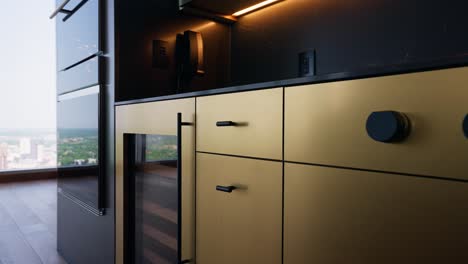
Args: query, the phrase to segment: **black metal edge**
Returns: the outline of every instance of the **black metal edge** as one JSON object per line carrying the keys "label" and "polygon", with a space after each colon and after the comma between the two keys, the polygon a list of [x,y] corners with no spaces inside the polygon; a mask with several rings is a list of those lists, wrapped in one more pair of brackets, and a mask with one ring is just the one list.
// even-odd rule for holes
{"label": "black metal edge", "polygon": [[48,168],[30,169],[18,169],[4,170],[0,171],[0,177],[2,177],[4,175],[26,174],[33,173],[42,173],[53,172],[57,172],[57,168],[55,167]]}
{"label": "black metal edge", "polygon": [[282,241],[281,246],[281,263],[284,264],[285,260],[284,252],[285,250],[285,183],[286,185],[285,176],[285,137],[286,125],[285,127],[286,121],[286,98],[285,89],[283,86],[282,91],[282,150],[282,165],[282,198],[281,196],[282,202],[282,208],[281,241]]}
{"label": "black metal edge", "polygon": [[192,0],[179,0],[179,6],[183,6],[190,3]]}
{"label": "black metal edge", "polygon": [[178,263],[182,263],[182,113],[177,113],[177,170],[177,174],[178,196],[178,227],[177,239],[178,249],[177,253],[178,255]]}
{"label": "black metal edge", "polygon": [[98,5],[98,51],[97,56],[102,56],[107,52],[104,49],[106,42],[105,44],[106,38],[105,40],[106,33],[107,27],[106,29],[107,23],[107,17],[105,5],[107,3],[103,3],[106,1],[97,0],[95,1],[98,1],[97,7]]}
{"label": "black metal edge", "polygon": [[70,70],[72,70],[77,66],[87,63],[91,60],[97,57],[97,72],[98,70],[97,77],[97,81],[92,83],[87,84],[83,86],[81,86],[65,91],[59,92],[57,86],[57,94],[58,96],[78,91],[84,89],[99,85],[104,83],[105,77],[104,73],[105,73],[106,62],[102,52],[100,52],[96,54],[89,57],[77,64],[76,64],[72,67],[65,70],[62,70],[58,72],[57,77],[57,83],[58,81],[61,73]]}
{"label": "black metal edge", "polygon": [[253,160],[265,161],[278,162],[282,162],[283,160],[264,158],[263,158],[248,156],[237,155],[220,153],[203,151],[196,151],[196,153],[203,154],[213,155],[229,157],[238,158],[248,159]]}
{"label": "black metal edge", "polygon": [[105,89],[103,89],[102,85],[99,85],[98,104],[98,156],[99,154],[98,161],[99,166],[98,173],[98,206],[101,211],[106,207],[106,183],[105,179],[106,175],[106,168],[105,164],[106,158],[106,131],[107,133],[106,124],[107,119],[106,116],[106,94]]}
{"label": "black metal edge", "polygon": [[60,194],[68,199],[96,216],[101,216],[105,215],[105,209],[97,209],[91,206],[77,198],[73,195],[67,192],[60,188],[58,188],[58,193],[60,193]]}
{"label": "black metal edge", "polygon": [[124,151],[123,188],[123,228],[124,264],[131,264],[134,262],[135,254],[135,250],[134,246],[135,240],[134,228],[135,224],[135,178],[133,174],[133,170],[135,158],[135,134],[124,134],[123,151]]}
{"label": "black metal edge", "polygon": [[65,10],[67,14],[62,20],[64,22],[65,22],[72,16],[83,6],[85,5],[83,4],[85,4],[90,0],[81,0],[79,4],[75,6],[72,10]]}
{"label": "black metal edge", "polygon": [[56,17],[59,13],[63,13],[67,14],[72,11],[70,11],[65,9],[64,10],[65,6],[72,0],[65,0],[57,7],[49,17],[49,19],[52,19]]}
{"label": "black metal edge", "polygon": [[422,61],[414,63],[410,63],[390,65],[379,67],[368,68],[352,72],[347,72],[333,73],[308,77],[296,78],[266,82],[235,86],[221,88],[202,91],[193,92],[169,95],[149,98],[128,100],[115,102],[115,106],[135,104],[186,98],[206,96],[240,92],[267,89],[279,87],[287,87],[330,82],[388,76],[401,74],[405,74],[453,68],[468,66],[468,54],[466,55],[458,56],[428,61]]}
{"label": "black metal edge", "polygon": [[[97,86],[101,85],[100,84],[99,82],[97,83],[90,84],[79,88],[78,88],[68,91],[67,91],[63,93],[57,94],[57,98],[61,96],[77,92],[78,91],[83,90]],[[58,103],[58,100],[57,101]]]}
{"label": "black metal edge", "polygon": [[383,174],[387,174],[405,177],[412,177],[426,179],[445,181],[462,183],[467,184],[468,180],[464,179],[456,178],[443,177],[430,175],[417,174],[402,172],[387,171],[385,170],[368,169],[353,167],[341,166],[325,164],[312,163],[308,162],[300,162],[288,160],[284,160],[284,164],[296,164],[303,165],[320,167],[336,169],[349,170],[366,172]]}
{"label": "black metal edge", "polygon": [[180,6],[180,11],[184,13],[184,14],[201,17],[210,19],[211,20],[229,25],[233,24],[233,23],[237,22],[237,18],[227,15],[219,14],[215,13],[199,8],[188,6]]}
{"label": "black metal edge", "polygon": [[[196,152],[197,140],[197,130],[195,126],[190,136],[193,136],[193,149],[191,150],[193,155],[193,170],[194,184],[193,189],[192,189],[194,193],[192,198],[194,199],[194,204],[193,202],[194,209],[193,224],[194,228],[192,240],[193,246],[192,250],[194,263],[196,263],[197,259],[197,246],[196,239],[198,234],[197,231],[197,188],[198,184],[197,169],[197,156]],[[197,123],[197,106],[198,102],[197,98],[194,98],[194,108],[193,121],[196,126]]]}
{"label": "black metal edge", "polygon": [[[92,59],[95,57],[101,56],[105,53],[104,52],[99,50],[95,53],[75,63],[60,70],[57,71],[60,72],[61,72],[69,70],[75,67]],[[97,62],[100,63],[100,62],[101,61]]]}

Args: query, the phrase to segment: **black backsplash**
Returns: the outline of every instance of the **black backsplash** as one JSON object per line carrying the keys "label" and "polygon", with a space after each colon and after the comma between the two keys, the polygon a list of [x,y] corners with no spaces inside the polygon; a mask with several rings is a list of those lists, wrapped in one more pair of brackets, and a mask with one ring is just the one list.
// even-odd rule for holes
{"label": "black backsplash", "polygon": [[[468,2],[452,0],[445,1],[425,0],[398,1],[386,0],[362,0],[358,1],[332,0],[287,0],[242,17],[235,24],[227,25],[202,18],[184,15],[179,12],[177,0],[134,0],[120,1],[117,15],[118,21],[118,82],[117,101],[173,94],[177,92],[197,91],[245,84],[294,78],[298,77],[299,53],[310,50],[316,50],[316,69],[318,75],[345,71],[349,72],[416,62],[429,61],[447,57],[468,55],[468,34],[466,34]],[[203,77],[195,77],[189,85],[178,89],[174,60],[171,59],[167,70],[152,67],[152,40],[163,40],[168,42],[168,53],[173,59],[176,35],[186,30],[200,31],[204,37],[206,73]]]}

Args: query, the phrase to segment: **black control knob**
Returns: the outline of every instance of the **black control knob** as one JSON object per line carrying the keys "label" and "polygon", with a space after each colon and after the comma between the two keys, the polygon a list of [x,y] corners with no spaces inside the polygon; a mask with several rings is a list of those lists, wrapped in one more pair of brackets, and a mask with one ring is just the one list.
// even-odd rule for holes
{"label": "black control knob", "polygon": [[410,132],[411,127],[409,118],[404,114],[399,112],[393,111],[382,111],[378,112],[374,112],[368,117],[366,126],[367,132],[370,137],[376,141],[381,142],[387,143],[398,142],[402,141],[408,137]]}
{"label": "black control knob", "polygon": [[463,123],[463,130],[466,138],[468,138],[468,115],[466,115],[466,116]]}

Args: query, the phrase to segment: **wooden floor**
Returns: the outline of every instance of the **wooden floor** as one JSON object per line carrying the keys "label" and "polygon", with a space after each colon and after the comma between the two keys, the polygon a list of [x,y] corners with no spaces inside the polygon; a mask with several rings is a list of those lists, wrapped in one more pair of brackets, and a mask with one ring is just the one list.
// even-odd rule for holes
{"label": "wooden floor", "polygon": [[29,182],[0,184],[0,264],[45,264],[66,263],[58,254],[56,250],[56,230],[57,194],[56,190],[57,186],[55,179]]}

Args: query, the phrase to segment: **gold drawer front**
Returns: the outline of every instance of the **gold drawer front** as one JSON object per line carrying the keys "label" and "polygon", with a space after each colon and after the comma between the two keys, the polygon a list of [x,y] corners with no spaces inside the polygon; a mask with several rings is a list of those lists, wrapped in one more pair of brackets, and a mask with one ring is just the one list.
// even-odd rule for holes
{"label": "gold drawer front", "polygon": [[[294,87],[285,90],[285,160],[289,161],[367,169],[422,175],[463,179],[468,179],[468,139],[464,136],[462,126],[464,117],[468,114],[468,67],[385,77]],[[365,123],[372,112],[388,110],[403,112],[411,121],[411,133],[405,141],[397,143],[383,143],[375,141],[368,136]]]}
{"label": "gold drawer front", "polygon": [[468,188],[468,184],[453,181],[429,179],[422,177],[414,177],[319,167],[285,163],[285,174],[284,264],[302,264],[317,263],[328,264],[351,263],[370,264],[381,263],[385,264],[444,263],[468,263]]}
{"label": "gold drawer front", "polygon": [[[283,90],[282,88],[271,89],[251,92],[246,92],[197,98],[197,151],[219,153],[243,156],[267,158],[280,160],[282,157],[282,112]],[[218,127],[216,123],[220,121],[231,121],[235,123],[235,126]]]}
{"label": "gold drawer front", "polygon": [[[197,155],[197,263],[204,264],[256,264],[260,263],[281,264],[282,238],[282,162],[275,162],[198,153]],[[232,185],[240,188],[228,193],[215,190],[217,185],[228,186]]]}

